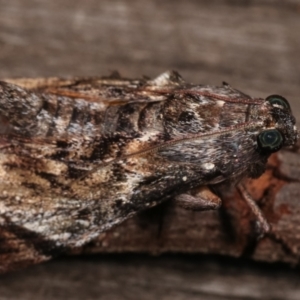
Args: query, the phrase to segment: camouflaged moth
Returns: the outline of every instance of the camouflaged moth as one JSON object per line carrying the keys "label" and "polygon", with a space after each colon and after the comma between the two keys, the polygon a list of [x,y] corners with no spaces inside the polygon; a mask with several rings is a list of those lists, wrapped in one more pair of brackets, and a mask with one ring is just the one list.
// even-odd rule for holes
{"label": "camouflaged moth", "polygon": [[[134,80],[122,78],[117,74],[106,78],[40,79],[21,79],[0,81],[0,118],[1,122],[0,171],[0,200],[1,262],[9,252],[9,262],[1,264],[3,270],[11,268],[23,261],[41,262],[63,249],[81,246],[90,241],[102,232],[121,222],[134,214],[172,198],[188,209],[216,209],[222,203],[216,193],[220,184],[237,185],[257,217],[262,231],[267,232],[269,227],[256,205],[240,183],[242,179],[259,177],[264,171],[269,155],[284,146],[291,146],[296,142],[298,135],[288,102],[282,96],[272,95],[265,99],[252,98],[226,84],[220,87],[198,85],[186,83],[177,72],[166,72],[153,80],[145,79]],[[196,187],[202,187],[196,196],[189,192]]]}

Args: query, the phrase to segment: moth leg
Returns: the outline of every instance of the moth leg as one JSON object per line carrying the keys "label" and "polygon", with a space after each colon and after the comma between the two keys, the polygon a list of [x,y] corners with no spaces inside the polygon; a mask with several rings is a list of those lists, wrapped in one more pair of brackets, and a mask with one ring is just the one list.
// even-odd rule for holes
{"label": "moth leg", "polygon": [[221,205],[221,199],[217,196],[206,186],[200,188],[198,188],[196,193],[192,195],[190,194],[181,194],[175,197],[176,204],[181,207],[188,210],[201,211],[218,209]]}
{"label": "moth leg", "polygon": [[259,238],[261,238],[269,232],[270,232],[271,228],[271,227],[254,200],[253,199],[242,184],[237,184],[237,188],[248,205],[254,214],[256,218],[256,223],[259,233]]}

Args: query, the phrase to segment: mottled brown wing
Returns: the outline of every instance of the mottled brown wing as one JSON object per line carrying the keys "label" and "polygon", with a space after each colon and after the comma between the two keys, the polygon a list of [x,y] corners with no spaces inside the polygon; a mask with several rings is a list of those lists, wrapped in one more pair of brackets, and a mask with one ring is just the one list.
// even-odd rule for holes
{"label": "mottled brown wing", "polygon": [[[177,121],[182,110],[189,102],[192,110],[200,95],[204,103],[200,110],[211,114],[212,121],[220,110],[208,89],[204,89],[201,95],[184,82],[177,73],[168,72],[153,80],[131,80],[116,78],[90,78],[65,80],[57,79],[17,80],[11,81],[20,85],[1,83],[0,113],[3,130],[3,138],[0,164],[2,168],[1,188],[3,195],[1,215],[3,215],[2,225],[10,224],[25,229],[58,246],[77,246],[85,243],[103,231],[127,218],[135,212],[157,204],[189,187],[201,183],[206,173],[199,173],[191,163],[187,168],[185,163],[167,163],[170,159],[156,153],[165,144],[170,146],[176,136],[181,140],[200,128],[200,123],[195,127],[191,126],[179,128],[183,123]],[[223,97],[224,91],[220,90],[219,94],[213,96],[220,101],[238,101],[231,97]],[[234,91],[224,90],[227,94],[240,95]],[[163,116],[162,111],[166,111],[167,115]],[[195,101],[193,93],[197,93]],[[244,101],[251,101],[244,97]],[[209,130],[203,127],[204,132]]]}
{"label": "mottled brown wing", "polygon": [[[147,108],[156,109],[155,105],[168,97],[147,92],[139,88],[145,82],[112,79],[76,79],[72,80],[48,79],[39,79],[35,81],[25,80],[9,80],[0,84],[0,122],[1,126],[0,177],[1,202],[0,209],[0,225],[20,243],[24,240],[44,258],[63,248],[78,246],[87,242],[104,230],[128,217],[130,213],[139,209],[124,208],[121,215],[116,204],[123,200],[129,202],[128,193],[133,193],[128,180],[118,180],[123,176],[120,157],[135,153],[158,143],[161,132],[161,126],[149,133],[149,139],[139,132],[141,128],[145,129],[147,116],[139,121],[138,117]],[[117,160],[119,166],[107,162]],[[147,177],[152,170],[145,170]]]}
{"label": "mottled brown wing", "polygon": [[15,262],[45,260],[65,248],[79,246],[90,241],[101,232],[124,220],[133,214],[202,184],[215,184],[227,178],[244,176],[250,165],[259,165],[262,172],[268,155],[261,155],[255,148],[257,136],[266,124],[273,124],[272,115],[266,112],[270,107],[261,99],[253,99],[228,86],[214,87],[186,84],[177,73],[167,72],[152,80],[128,80],[116,76],[105,78],[42,79],[32,80],[23,79],[0,82],[0,232],[5,242],[0,245],[0,256],[14,250],[19,246],[24,248],[10,261]]}

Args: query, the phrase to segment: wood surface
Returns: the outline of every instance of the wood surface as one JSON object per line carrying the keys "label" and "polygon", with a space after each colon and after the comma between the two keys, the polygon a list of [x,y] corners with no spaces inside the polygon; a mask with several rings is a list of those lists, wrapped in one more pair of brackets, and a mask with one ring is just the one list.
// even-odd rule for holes
{"label": "wood surface", "polygon": [[[224,81],[252,96],[266,97],[271,94],[281,94],[290,101],[296,118],[300,121],[300,103],[299,99],[300,83],[300,0],[278,1],[274,0],[212,1],[177,0],[173,1],[120,0],[116,1],[76,0],[49,1],[43,0],[22,0],[8,1],[0,0],[0,78],[24,77],[107,75],[115,70],[128,77],[146,75],[153,77],[169,69],[177,70],[189,82],[217,85]],[[250,262],[239,261],[229,276],[227,271],[231,262],[211,259],[211,266],[204,256],[165,256],[158,258],[110,255],[97,258],[61,260],[2,277],[0,284],[1,299],[74,299],[78,298],[95,299],[102,295],[103,299],[157,299],[197,299],[201,296],[205,299],[260,299],[300,299],[300,292],[296,285],[298,273],[280,266],[274,268],[258,264],[254,272]],[[170,203],[141,214],[102,236],[94,242],[74,253],[125,252],[141,252],[154,254],[174,252],[187,253],[204,253],[240,256],[263,261],[278,261],[298,264],[300,253],[299,151],[294,148],[294,152],[283,151],[273,156],[266,174],[257,181],[249,183],[248,190],[258,202],[274,229],[275,235],[257,242],[253,233],[253,218],[250,211],[234,190],[225,195],[223,209],[217,212],[188,212],[178,208]],[[20,286],[22,293],[16,291]]]}
{"label": "wood surface", "polygon": [[143,255],[123,255],[118,255],[66,258],[35,266],[23,272],[19,272],[2,276],[0,285],[1,299],[38,300],[42,299],[53,300],[61,299],[74,300],[91,299],[112,300],[150,300],[154,299],[161,300],[221,300],[255,300],[259,299],[268,300],[298,300],[300,292],[299,281],[299,270],[291,269],[284,265],[263,266],[246,260],[215,257],[169,255],[158,257],[151,257]]}

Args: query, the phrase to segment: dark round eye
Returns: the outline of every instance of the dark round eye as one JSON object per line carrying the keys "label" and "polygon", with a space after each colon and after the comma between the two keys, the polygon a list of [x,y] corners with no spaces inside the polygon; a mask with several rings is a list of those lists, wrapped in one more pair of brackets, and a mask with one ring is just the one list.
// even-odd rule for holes
{"label": "dark round eye", "polygon": [[258,135],[258,144],[260,149],[264,151],[270,152],[274,152],[279,150],[281,147],[283,142],[283,138],[281,133],[278,130],[274,129],[269,129],[271,130],[266,130]]}
{"label": "dark round eye", "polygon": [[282,107],[290,110],[290,106],[287,100],[283,97],[279,95],[272,95],[268,97],[267,96],[266,101],[268,101],[272,106],[277,105],[282,106]]}

